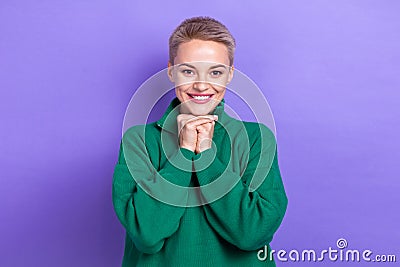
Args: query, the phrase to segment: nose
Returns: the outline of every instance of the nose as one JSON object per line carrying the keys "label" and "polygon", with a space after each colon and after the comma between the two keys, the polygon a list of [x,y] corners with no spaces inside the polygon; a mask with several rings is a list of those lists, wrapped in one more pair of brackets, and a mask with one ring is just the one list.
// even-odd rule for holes
{"label": "nose", "polygon": [[193,88],[199,91],[205,91],[205,90],[209,89],[209,84],[205,82],[196,82],[193,84]]}

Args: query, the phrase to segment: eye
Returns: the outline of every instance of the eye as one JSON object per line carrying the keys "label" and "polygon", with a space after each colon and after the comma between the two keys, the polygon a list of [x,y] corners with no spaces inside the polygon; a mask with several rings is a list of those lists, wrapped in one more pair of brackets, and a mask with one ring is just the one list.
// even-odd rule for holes
{"label": "eye", "polygon": [[182,73],[188,76],[194,75],[194,74],[193,70],[187,69],[185,69],[181,71]]}
{"label": "eye", "polygon": [[211,72],[211,76],[216,77],[218,77],[222,75],[223,73],[220,71],[215,70]]}

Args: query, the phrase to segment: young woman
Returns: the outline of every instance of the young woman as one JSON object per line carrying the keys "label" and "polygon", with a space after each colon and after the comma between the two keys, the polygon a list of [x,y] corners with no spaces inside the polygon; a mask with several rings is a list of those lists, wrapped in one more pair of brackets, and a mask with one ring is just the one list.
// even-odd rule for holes
{"label": "young woman", "polygon": [[[235,40],[224,25],[210,17],[194,17],[186,20],[179,25],[170,37],[169,46],[168,76],[175,85],[176,95],[162,117],[155,123],[133,126],[126,131],[121,142],[119,157],[113,177],[113,202],[116,214],[126,230],[125,248],[122,266],[275,266],[273,259],[260,260],[257,256],[258,251],[269,245],[285,214],[287,201],[278,165],[274,134],[262,123],[240,121],[229,116],[224,110],[226,86],[233,77],[233,63]],[[254,190],[250,189],[253,177],[262,178],[262,183]]]}

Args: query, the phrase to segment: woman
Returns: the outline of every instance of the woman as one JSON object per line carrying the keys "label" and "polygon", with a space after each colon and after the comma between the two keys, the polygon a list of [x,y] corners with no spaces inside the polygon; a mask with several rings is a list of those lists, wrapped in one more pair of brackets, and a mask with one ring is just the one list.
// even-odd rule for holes
{"label": "woman", "polygon": [[[121,144],[118,162],[115,169],[113,183],[113,203],[117,216],[126,230],[125,248],[122,266],[276,266],[272,258],[260,262],[257,251],[269,245],[286,212],[287,200],[278,166],[274,134],[262,123],[238,121],[224,112],[224,97],[226,86],[233,78],[233,57],[235,46],[234,38],[223,24],[209,17],[196,17],[183,21],[170,36],[170,58],[168,64],[168,76],[175,85],[176,96],[171,102],[165,113],[157,122],[132,127],[125,133]],[[257,176],[263,181],[255,190],[251,190],[251,180]],[[196,189],[191,192],[187,188]],[[173,184],[177,189],[171,189]]]}

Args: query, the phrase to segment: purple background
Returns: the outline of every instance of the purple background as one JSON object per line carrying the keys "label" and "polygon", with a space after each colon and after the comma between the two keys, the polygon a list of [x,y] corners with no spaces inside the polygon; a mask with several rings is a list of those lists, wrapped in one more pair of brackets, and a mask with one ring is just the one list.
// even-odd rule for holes
{"label": "purple background", "polygon": [[[151,75],[167,66],[167,41],[171,32],[184,18],[199,15],[213,16],[227,25],[237,40],[236,67],[251,77],[263,90],[271,106],[277,125],[280,167],[289,199],[287,214],[272,244],[273,249],[321,249],[336,248],[336,239],[346,237],[350,249],[370,249],[377,254],[395,254],[400,257],[399,205],[400,201],[399,163],[400,35],[399,1],[346,0],[262,1],[211,1],[189,2],[168,1],[161,5],[148,1],[20,1],[2,0],[0,4],[0,173],[1,177],[0,194],[1,215],[0,228],[0,266],[119,266],[123,252],[124,231],[114,213],[111,198],[111,181],[119,147],[124,112],[135,89]],[[323,264],[277,263],[286,266],[344,266],[343,262],[332,263],[326,260]]]}

